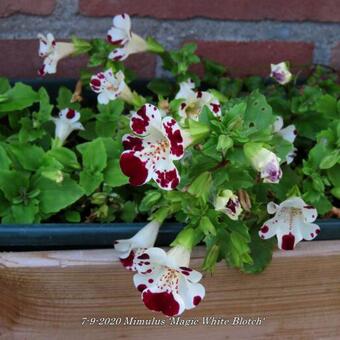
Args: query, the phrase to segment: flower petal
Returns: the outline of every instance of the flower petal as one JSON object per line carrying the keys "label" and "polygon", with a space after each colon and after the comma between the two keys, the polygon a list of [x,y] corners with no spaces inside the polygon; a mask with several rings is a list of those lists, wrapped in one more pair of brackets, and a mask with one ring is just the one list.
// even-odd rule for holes
{"label": "flower petal", "polygon": [[144,136],[148,134],[152,133],[152,128],[162,132],[161,115],[158,108],[153,105],[149,104],[145,104],[136,112],[132,114],[130,122],[130,126],[133,132],[139,135]]}
{"label": "flower petal", "polygon": [[202,277],[202,274],[199,272],[188,267],[180,266],[182,267],[177,267],[176,270],[178,270],[182,275],[184,277],[188,280],[194,283],[196,283],[200,281]]}
{"label": "flower petal", "polygon": [[150,174],[148,166],[148,161],[143,161],[138,153],[134,151],[128,150],[122,153],[120,159],[120,166],[122,171],[125,175],[129,177],[129,182],[131,185],[138,186],[142,185],[150,180]]}
{"label": "flower petal", "polygon": [[160,292],[151,288],[143,291],[142,295],[142,299],[146,307],[151,310],[156,311],[161,311],[164,315],[169,316],[174,316],[182,314],[185,309],[185,305],[182,299],[179,295],[174,292]]}
{"label": "flower petal", "polygon": [[188,282],[185,278],[181,277],[180,279],[179,286],[179,294],[182,298],[185,304],[185,308],[187,309],[191,309],[196,307],[203,299],[205,295],[205,289],[203,285],[198,283],[192,283]]}
{"label": "flower petal", "polygon": [[267,212],[270,214],[275,214],[277,211],[279,207],[278,205],[273,202],[269,202],[267,205]]}
{"label": "flower petal", "polygon": [[181,130],[175,119],[174,119],[170,117],[165,117],[162,122],[163,133],[166,135],[170,143],[170,158],[174,160],[177,160],[182,158],[184,154],[184,144]]}
{"label": "flower petal", "polygon": [[130,150],[139,151],[143,150],[143,139],[138,137],[134,135],[129,134],[125,134],[122,139],[124,150]]}
{"label": "flower petal", "polygon": [[124,46],[124,45],[130,38],[127,34],[126,32],[121,29],[113,27],[107,32],[107,38],[108,42],[114,45],[119,45]]}
{"label": "flower petal", "polygon": [[307,240],[311,240],[315,238],[320,232],[320,228],[317,224],[311,223],[301,223],[300,226],[301,232],[303,239]]}
{"label": "flower petal", "polygon": [[121,29],[128,33],[130,32],[131,28],[131,22],[130,17],[128,14],[124,13],[125,14],[117,15],[113,18],[113,26],[117,28]]}
{"label": "flower petal", "polygon": [[268,239],[274,236],[278,232],[278,228],[280,228],[280,224],[279,224],[277,219],[275,217],[265,222],[262,226],[259,231],[259,234],[260,238],[264,239]]}
{"label": "flower petal", "polygon": [[290,125],[286,127],[277,132],[278,134],[282,136],[283,139],[291,143],[293,143],[297,135],[297,131],[294,125]]}
{"label": "flower petal", "polygon": [[188,80],[179,84],[180,88],[175,97],[175,99],[183,99],[187,100],[187,99],[192,97],[196,94],[195,93],[193,90],[195,86],[194,81],[193,83],[190,79]]}
{"label": "flower petal", "polygon": [[118,48],[109,53],[108,58],[114,61],[120,61],[125,60],[128,56],[129,55],[127,49],[125,48]]}
{"label": "flower petal", "polygon": [[110,100],[106,92],[103,92],[99,94],[97,98],[99,104],[105,105],[109,103]]}
{"label": "flower petal", "polygon": [[213,99],[209,105],[209,108],[213,113],[216,117],[220,117],[221,115],[221,106],[218,100],[214,99],[214,101]]}
{"label": "flower petal", "polygon": [[136,268],[138,272],[134,275],[133,279],[135,287],[140,291],[142,291],[140,285],[146,286],[146,288],[151,288],[156,289],[157,287],[157,283],[160,277],[163,275],[164,271],[164,267],[158,266],[158,268],[154,268],[154,270],[150,273],[143,274],[139,273],[140,271],[140,266],[141,268],[140,262],[138,262]]}
{"label": "flower petal", "polygon": [[276,133],[280,131],[283,127],[284,123],[283,118],[280,116],[276,116],[275,120],[273,124],[273,132],[277,132]]}
{"label": "flower petal", "polygon": [[316,209],[313,206],[309,205],[304,205],[302,211],[304,218],[305,222],[312,222],[316,220],[318,214]]}
{"label": "flower petal", "polygon": [[62,119],[64,119],[71,123],[75,123],[75,122],[79,121],[80,117],[80,113],[79,112],[69,108],[64,108],[66,109],[61,110],[59,114],[59,117]]}
{"label": "flower petal", "polygon": [[152,174],[152,177],[156,182],[159,186],[161,188],[165,190],[171,190],[175,189],[178,185],[180,181],[180,177],[176,168],[172,162],[172,161],[168,159],[162,160],[164,159],[160,159],[155,165],[155,167]]}
{"label": "flower petal", "polygon": [[[141,260],[148,260],[152,265],[157,264],[160,265],[167,266],[168,261],[167,257],[167,253],[162,249],[157,247],[152,247],[145,250],[142,255],[144,255],[142,259],[141,257]],[[151,267],[151,264],[149,264],[150,265]]]}

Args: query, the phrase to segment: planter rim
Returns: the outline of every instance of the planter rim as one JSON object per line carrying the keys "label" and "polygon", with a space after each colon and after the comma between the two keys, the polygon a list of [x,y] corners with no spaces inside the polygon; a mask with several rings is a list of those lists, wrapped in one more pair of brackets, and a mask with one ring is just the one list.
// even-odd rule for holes
{"label": "planter rim", "polygon": [[[133,236],[146,222],[138,223],[121,223],[99,224],[60,224],[56,223],[36,224],[14,224],[10,225],[6,224],[0,224],[0,251],[20,250],[18,251],[61,249],[81,249],[104,248],[112,248],[114,240],[129,238]],[[316,220],[322,231],[315,240],[340,240],[340,220],[334,219]],[[160,229],[156,245],[159,246],[168,246],[174,239],[183,226],[183,224],[177,223],[164,223]]]}

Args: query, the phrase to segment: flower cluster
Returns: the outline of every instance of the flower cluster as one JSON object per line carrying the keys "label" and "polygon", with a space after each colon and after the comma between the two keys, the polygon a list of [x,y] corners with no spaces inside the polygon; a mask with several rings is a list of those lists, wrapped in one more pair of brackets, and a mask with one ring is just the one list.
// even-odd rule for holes
{"label": "flower cluster", "polygon": [[[101,71],[83,73],[73,93],[64,88],[57,98],[58,117],[51,117],[52,105],[32,113],[32,122],[26,117],[19,121],[23,128],[13,138],[30,142],[29,131],[34,131],[37,140],[43,140],[38,148],[41,154],[51,146],[36,172],[44,178],[36,192],[16,195],[8,199],[21,203],[21,196],[29,197],[20,211],[41,209],[35,197],[44,189],[44,180],[53,181],[46,186],[57,190],[66,183],[73,183],[71,194],[78,192],[83,201],[77,206],[72,198],[66,203],[57,201],[53,209],[42,203],[44,218],[60,210],[68,219],[77,220],[80,207],[85,207],[86,221],[110,222],[120,220],[131,222],[148,214],[150,222],[129,239],[116,240],[114,244],[114,255],[127,270],[134,273],[133,282],[146,308],[170,317],[180,315],[186,310],[195,308],[205,298],[205,289],[201,283],[202,274],[190,267],[191,254],[195,245],[205,243],[207,250],[202,267],[204,271],[213,272],[217,262],[223,259],[232,266],[248,272],[258,272],[266,266],[273,244],[266,240],[276,236],[278,248],[292,251],[301,240],[313,240],[320,233],[320,227],[314,223],[321,208],[324,214],[331,209],[325,195],[319,193],[329,191],[335,198],[340,199],[338,176],[339,160],[338,146],[340,123],[332,123],[332,127],[316,135],[313,129],[305,129],[305,112],[325,111],[325,107],[336,107],[338,99],[324,94],[326,87],[319,87],[310,101],[310,88],[295,90],[295,83],[287,61],[270,65],[271,71],[269,75],[274,81],[263,81],[255,91],[248,91],[259,78],[244,82],[227,77],[224,67],[209,61],[204,61],[205,73],[203,81],[191,71],[191,65],[200,61],[194,53],[195,46],[189,44],[176,51],[165,51],[163,47],[150,37],[145,40],[131,30],[131,20],[128,14],[115,15],[105,41],[99,42],[97,38],[89,42],[73,38],[72,42],[56,42],[52,34],[39,35],[39,56],[44,59],[39,75],[56,73],[58,61],[74,54],[89,53],[89,66],[102,66]],[[164,69],[172,73],[173,80],[152,79],[138,94],[132,81],[133,77],[122,62],[131,55],[139,52],[153,52],[162,58]],[[166,219],[185,224],[167,251],[154,246],[161,226]],[[94,91],[99,105],[83,109],[82,88]],[[301,161],[298,151],[308,145],[308,138],[316,144],[306,160]],[[41,127],[55,123],[55,133],[48,136]],[[28,162],[21,165],[27,171],[39,165]],[[6,149],[0,146],[0,152],[7,165]],[[267,221],[263,210],[267,204],[267,213],[275,216]],[[11,210],[3,219],[10,222],[13,215]],[[47,99],[39,92],[41,108]],[[7,101],[8,97],[0,96],[0,104]],[[75,210],[65,210],[70,205]],[[30,222],[38,220],[34,215]],[[333,189],[326,188],[332,183]],[[37,102],[38,94],[32,103]]]}
{"label": "flower cluster", "polygon": [[134,236],[130,239],[114,241],[115,252],[120,261],[126,269],[136,272],[133,278],[134,284],[137,289],[141,294],[142,301],[147,308],[153,311],[160,312],[167,316],[174,316],[182,314],[187,309],[191,309],[197,306],[205,296],[205,289],[199,282],[203,275],[189,267],[191,250],[183,246],[179,245],[173,247],[167,252],[160,248],[153,247],[157,236],[160,225],[159,221],[151,221]]}

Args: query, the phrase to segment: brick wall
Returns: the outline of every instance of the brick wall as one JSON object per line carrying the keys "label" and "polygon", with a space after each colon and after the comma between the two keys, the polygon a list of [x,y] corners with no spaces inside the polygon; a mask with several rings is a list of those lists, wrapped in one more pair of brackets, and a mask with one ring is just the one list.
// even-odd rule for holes
{"label": "brick wall", "polygon": [[[0,75],[11,77],[35,77],[37,69],[41,62],[37,54],[38,43],[36,39],[37,33],[51,31],[57,39],[68,39],[73,33],[84,38],[104,37],[111,24],[112,16],[119,13],[126,12],[133,16],[133,30],[143,36],[152,35],[168,48],[177,47],[187,41],[197,41],[199,54],[216,60],[227,65],[233,75],[268,74],[269,63],[289,60],[298,67],[312,63],[322,63],[340,69],[340,0],[187,0],[26,0],[0,0]],[[160,62],[150,55],[129,58],[129,65],[140,73],[141,77],[150,77],[154,75],[161,75]],[[83,57],[62,61],[57,76],[65,77],[77,77],[78,67],[87,63]]]}

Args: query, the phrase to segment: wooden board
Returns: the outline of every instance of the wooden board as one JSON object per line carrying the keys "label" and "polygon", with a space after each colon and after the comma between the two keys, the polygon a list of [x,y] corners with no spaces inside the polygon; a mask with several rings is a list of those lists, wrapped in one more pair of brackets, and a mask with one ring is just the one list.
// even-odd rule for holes
{"label": "wooden board", "polygon": [[[207,293],[206,297],[199,307],[184,314],[180,320],[199,324],[190,326],[170,325],[170,320],[146,310],[132,282],[132,274],[115,262],[111,250],[59,251],[21,253],[0,253],[0,339],[125,339],[208,339],[301,339],[340,339],[340,241],[302,242],[294,252],[275,252],[272,264],[264,273],[257,275],[248,275],[229,268],[221,263],[213,276],[207,275],[203,280]],[[82,325],[83,317],[122,319],[121,325]],[[165,325],[141,326],[124,325],[125,317],[147,320],[165,320]],[[261,318],[262,325],[245,326],[232,325],[234,317],[253,318]],[[203,325],[203,317],[212,317],[229,320],[229,324],[217,326]],[[203,249],[199,249],[194,253],[193,267],[199,268],[203,255]]]}

